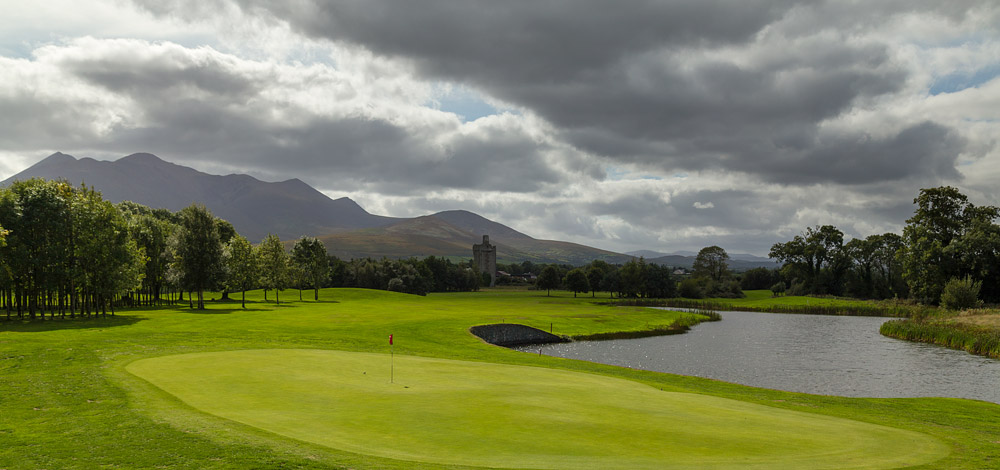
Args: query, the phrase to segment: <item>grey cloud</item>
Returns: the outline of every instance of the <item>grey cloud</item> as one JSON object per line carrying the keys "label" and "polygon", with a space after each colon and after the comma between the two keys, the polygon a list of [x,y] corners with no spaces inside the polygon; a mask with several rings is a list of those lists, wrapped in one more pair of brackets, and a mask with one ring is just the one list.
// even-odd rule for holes
{"label": "grey cloud", "polygon": [[134,49],[123,53],[109,54],[91,59],[75,59],[64,61],[65,70],[109,90],[119,93],[128,93],[138,97],[150,97],[181,94],[190,94],[195,91],[204,92],[204,96],[214,98],[230,98],[255,94],[260,91],[263,84],[252,81],[249,77],[233,71],[231,66],[211,57],[206,60],[198,60],[189,55],[190,51],[179,48],[150,56],[134,54]]}
{"label": "grey cloud", "polygon": [[331,118],[317,117],[293,127],[257,120],[240,113],[192,102],[178,101],[177,107],[151,110],[154,125],[137,129],[121,130],[114,146],[139,148],[143,146],[164,149],[184,160],[198,161],[204,159],[228,164],[243,171],[263,172],[281,178],[298,177],[321,189],[351,190],[366,185],[382,194],[413,194],[441,188],[469,188],[517,192],[527,192],[563,178],[539,156],[540,149],[523,136],[511,135],[504,139],[459,139],[447,155],[442,156],[420,136],[414,135],[407,129],[383,120],[362,118]]}
{"label": "grey cloud", "polygon": [[104,116],[99,102],[82,102],[76,99],[42,95],[31,91],[16,90],[6,96],[0,96],[0,147],[5,150],[33,150],[39,148],[72,148],[83,142],[91,143],[100,140],[100,131],[92,124],[102,120]]}
{"label": "grey cloud", "polygon": [[[364,186],[385,194],[413,194],[441,188],[467,188],[525,193],[562,180],[567,172],[545,155],[554,149],[536,139],[511,120],[494,120],[466,134],[458,134],[458,123],[441,125],[439,132],[455,134],[450,138],[409,125],[406,116],[395,119],[367,116],[358,111],[331,116],[297,106],[268,91],[282,78],[280,69],[237,60],[233,56],[170,45],[154,45],[140,41],[110,42],[94,41],[86,54],[54,53],[47,60],[67,77],[76,77],[107,92],[112,102],[81,102],[71,96],[50,100],[26,91],[0,98],[5,112],[0,118],[0,136],[5,150],[42,147],[117,153],[152,152],[179,163],[194,164],[210,160],[216,168],[229,167],[234,171],[283,178],[298,177],[321,188],[348,190]],[[115,123],[100,115],[103,108],[116,108],[124,119]],[[326,77],[319,77],[317,87],[330,87]],[[112,126],[102,130],[94,129],[95,123]],[[308,87],[310,78],[294,77]],[[287,114],[289,122],[274,117]]]}
{"label": "grey cloud", "polygon": [[924,122],[907,128],[886,138],[875,138],[863,133],[853,133],[817,139],[805,148],[788,150],[776,148],[771,155],[752,162],[739,162],[739,164],[752,164],[764,169],[767,180],[788,184],[811,184],[829,182],[847,185],[860,185],[912,179],[929,183],[937,181],[961,179],[955,167],[957,157],[966,144],[965,140],[946,127],[930,122]]}
{"label": "grey cloud", "polygon": [[[606,157],[670,170],[733,169],[788,184],[825,182],[845,183],[956,175],[942,166],[963,149],[962,139],[944,139],[931,147],[937,154],[920,151],[915,164],[883,165],[856,172],[830,162],[850,162],[854,155],[890,155],[943,130],[917,126],[877,144],[859,145],[848,139],[819,139],[820,123],[865,105],[868,100],[898,91],[908,78],[905,70],[893,62],[886,45],[864,37],[866,32],[897,16],[912,12],[933,12],[958,22],[974,7],[990,5],[982,1],[942,2],[868,1],[863,6],[841,2],[746,1],[647,1],[623,3],[575,0],[520,2],[425,0],[393,3],[381,0],[280,2],[233,0],[243,10],[285,22],[309,37],[359,45],[376,53],[410,60],[425,77],[467,84],[503,100],[528,108],[555,125],[557,135],[579,148]],[[806,172],[800,181],[787,175],[792,169]],[[233,3],[217,0],[217,9],[231,8]],[[179,0],[174,6],[183,12],[189,0]]]}
{"label": "grey cloud", "polygon": [[379,53],[420,59],[424,72],[444,77],[477,77],[476,81],[504,83],[572,78],[589,70],[601,69],[618,62],[624,51],[641,51],[665,42],[678,45],[731,43],[745,40],[782,14],[785,2],[750,0],[740,2],[687,0],[669,2],[642,0],[623,4],[598,0],[559,0],[520,2],[426,0],[405,2],[355,1],[324,2],[312,1],[290,3],[247,0],[239,2],[244,8],[265,10],[311,36],[361,44]]}

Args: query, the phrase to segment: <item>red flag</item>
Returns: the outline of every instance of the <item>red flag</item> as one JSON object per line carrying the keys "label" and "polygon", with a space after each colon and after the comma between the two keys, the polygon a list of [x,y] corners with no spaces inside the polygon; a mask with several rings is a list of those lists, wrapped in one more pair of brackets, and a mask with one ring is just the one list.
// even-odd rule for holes
{"label": "red flag", "polygon": [[391,333],[389,336],[389,344],[392,345],[393,345],[393,336]]}

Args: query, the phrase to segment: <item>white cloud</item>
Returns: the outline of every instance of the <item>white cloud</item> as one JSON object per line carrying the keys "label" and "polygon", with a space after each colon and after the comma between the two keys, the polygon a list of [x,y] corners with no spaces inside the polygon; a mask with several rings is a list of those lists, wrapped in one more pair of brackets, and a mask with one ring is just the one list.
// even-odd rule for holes
{"label": "white cloud", "polygon": [[[595,4],[570,11],[548,1],[514,4],[473,1],[439,11],[422,5],[404,18],[381,15],[378,0],[350,3],[304,1],[278,4],[253,0],[157,0],[140,8],[119,0],[56,1],[39,3],[4,2],[0,11],[0,180],[55,151],[102,158],[144,151],[211,172],[242,172],[269,179],[300,178],[333,196],[349,196],[374,213],[406,217],[449,209],[471,209],[536,237],[569,240],[612,249],[696,250],[712,244],[760,254],[810,225],[833,224],[857,237],[901,228],[918,189],[944,183],[958,185],[979,203],[1000,204],[995,182],[1000,175],[1000,78],[988,77],[992,66],[1000,71],[1000,9],[992,2],[897,1],[802,3],[704,1],[694,9],[716,13],[705,17],[663,16],[674,4]],[[440,105],[453,97],[457,106]]]}

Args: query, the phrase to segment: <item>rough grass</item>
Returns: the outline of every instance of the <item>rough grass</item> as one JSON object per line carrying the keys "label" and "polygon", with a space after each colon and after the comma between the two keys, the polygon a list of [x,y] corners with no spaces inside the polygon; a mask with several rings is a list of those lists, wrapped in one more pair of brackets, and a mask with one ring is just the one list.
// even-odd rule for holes
{"label": "rough grass", "polygon": [[741,299],[720,298],[700,299],[675,298],[669,299],[619,299],[608,302],[614,305],[641,306],[653,306],[698,309],[713,310],[730,310],[775,313],[791,313],[837,315],[904,317],[912,315],[921,308],[907,304],[888,301],[879,302],[831,297],[787,296],[774,297],[771,291],[767,290],[744,291],[745,297]]}
{"label": "rough grass", "polygon": [[[540,367],[615,377],[670,392],[692,393],[764,406],[776,413],[795,411],[928,434],[946,445],[951,454],[918,468],[982,469],[1000,467],[1000,405],[959,399],[864,399],[806,395],[754,388],[697,378],[642,371],[516,352],[484,343],[467,331],[474,324],[516,322],[570,336],[667,327],[685,314],[638,308],[614,308],[597,305],[588,297],[573,298],[570,293],[498,292],[412,296],[376,291],[347,289],[321,291],[321,302],[262,303],[260,291],[249,294],[248,310],[239,309],[239,303],[210,303],[206,313],[176,307],[119,312],[115,318],[0,324],[0,469],[179,468],[399,468],[466,468],[450,464],[417,462],[347,451],[287,437],[200,411],[126,371],[127,365],[140,359],[217,351],[276,349],[334,350],[385,353],[388,333],[395,334],[397,355]],[[717,441],[686,442],[686,446],[711,448]],[[675,417],[678,430],[698,420]],[[294,291],[284,291],[282,298],[295,299]]]}
{"label": "rough grass", "polygon": [[971,353],[1000,359],[1000,314],[995,310],[969,310],[958,313],[939,308],[931,314],[910,319],[885,322],[880,329],[880,334],[899,339],[936,344],[954,349],[964,350]]}

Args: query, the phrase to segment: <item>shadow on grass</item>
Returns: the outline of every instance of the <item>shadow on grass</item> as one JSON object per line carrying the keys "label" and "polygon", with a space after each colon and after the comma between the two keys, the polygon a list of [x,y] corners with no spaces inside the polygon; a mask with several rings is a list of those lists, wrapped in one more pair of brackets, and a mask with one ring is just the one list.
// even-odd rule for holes
{"label": "shadow on grass", "polygon": [[60,317],[53,318],[47,317],[43,320],[39,318],[33,320],[13,318],[7,321],[5,317],[0,318],[0,331],[21,332],[42,332],[55,330],[105,328],[133,325],[145,319],[139,316],[130,315],[105,316],[77,316],[72,319],[68,316],[64,318]]}
{"label": "shadow on grass", "polygon": [[238,306],[230,308],[207,308],[203,310],[185,308],[181,310],[184,313],[195,314],[212,315],[216,314],[220,315],[224,315],[243,312],[258,312],[268,310],[264,308],[256,308],[252,307],[242,308]]}

